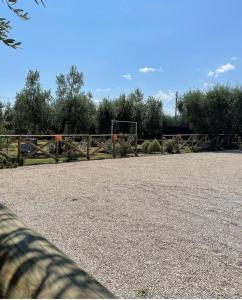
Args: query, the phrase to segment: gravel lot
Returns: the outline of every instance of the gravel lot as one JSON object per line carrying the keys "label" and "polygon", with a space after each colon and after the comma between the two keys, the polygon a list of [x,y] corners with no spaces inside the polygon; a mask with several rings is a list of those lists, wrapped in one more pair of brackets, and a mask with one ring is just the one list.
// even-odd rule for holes
{"label": "gravel lot", "polygon": [[51,241],[97,279],[118,297],[133,298],[143,296],[162,298],[242,298],[242,153],[200,153],[192,154],[159,156],[71,163],[66,164],[25,167],[0,171],[0,201],[16,212],[26,223]]}

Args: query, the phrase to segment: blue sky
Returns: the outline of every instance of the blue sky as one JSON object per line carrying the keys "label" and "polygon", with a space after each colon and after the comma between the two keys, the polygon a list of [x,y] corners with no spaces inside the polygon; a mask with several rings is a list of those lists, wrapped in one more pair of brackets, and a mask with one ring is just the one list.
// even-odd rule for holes
{"label": "blue sky", "polygon": [[22,0],[19,5],[29,11],[32,20],[25,22],[21,21],[11,13],[1,4],[1,15],[10,18],[14,28],[11,35],[19,41],[23,42],[22,49],[13,50],[0,44],[0,100],[12,99],[24,85],[24,80],[29,69],[39,69],[41,76],[41,81],[44,88],[51,88],[54,95],[55,89],[55,76],[60,73],[66,73],[71,65],[75,64],[85,77],[85,83],[84,90],[92,92],[96,101],[104,97],[115,97],[124,92],[129,92],[136,88],[141,88],[146,95],[157,95],[163,100],[165,111],[172,114],[174,110],[174,94],[176,90],[181,94],[192,88],[207,88],[217,83],[241,84],[242,72],[242,16],[242,0],[236,0],[85,0],[45,0],[46,7],[37,6],[29,0]]}

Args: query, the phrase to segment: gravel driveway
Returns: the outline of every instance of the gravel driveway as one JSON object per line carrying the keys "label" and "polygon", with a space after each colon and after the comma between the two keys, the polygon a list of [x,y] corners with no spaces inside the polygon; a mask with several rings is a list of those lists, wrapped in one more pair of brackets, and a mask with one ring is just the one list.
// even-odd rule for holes
{"label": "gravel driveway", "polygon": [[242,153],[200,153],[193,154],[158,156],[71,163],[66,164],[25,167],[0,171],[0,202],[5,204],[17,213],[26,223],[51,241],[118,297],[133,298],[137,297],[176,298],[242,298]]}

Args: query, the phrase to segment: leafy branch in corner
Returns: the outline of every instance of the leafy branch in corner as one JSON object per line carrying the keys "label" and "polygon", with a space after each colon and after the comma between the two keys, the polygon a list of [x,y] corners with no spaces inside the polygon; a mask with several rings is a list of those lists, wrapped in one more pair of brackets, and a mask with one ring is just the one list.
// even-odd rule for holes
{"label": "leafy branch in corner", "polygon": [[[12,28],[10,24],[10,21],[5,18],[1,17],[0,18],[0,41],[4,43],[6,45],[15,49],[19,47],[21,44],[21,42],[16,42],[13,38],[9,38],[9,34]],[[10,10],[19,17],[23,20],[29,20],[29,13],[24,10],[16,7],[18,0],[2,0],[2,3],[7,5]],[[33,0],[36,4],[40,4],[44,5],[44,4],[43,0]]]}

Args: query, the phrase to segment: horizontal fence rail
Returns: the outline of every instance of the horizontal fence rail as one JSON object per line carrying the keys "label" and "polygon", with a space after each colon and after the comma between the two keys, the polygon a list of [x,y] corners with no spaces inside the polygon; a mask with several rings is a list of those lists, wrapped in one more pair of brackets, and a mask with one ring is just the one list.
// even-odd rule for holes
{"label": "horizontal fence rail", "polygon": [[45,298],[49,299],[60,298],[66,298],[70,299],[79,298],[115,298],[112,294],[92,277],[82,270],[59,250],[44,238],[31,230],[25,227],[18,217],[0,203],[0,298]]}

